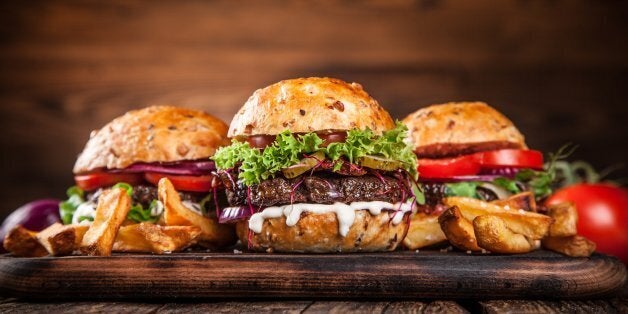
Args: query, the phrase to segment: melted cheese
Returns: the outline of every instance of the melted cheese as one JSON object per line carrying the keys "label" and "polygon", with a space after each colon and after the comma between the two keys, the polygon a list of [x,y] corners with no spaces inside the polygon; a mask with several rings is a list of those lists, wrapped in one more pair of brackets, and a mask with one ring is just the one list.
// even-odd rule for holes
{"label": "melted cheese", "polygon": [[256,233],[260,233],[265,219],[278,218],[286,216],[286,225],[291,226],[296,225],[300,218],[302,212],[307,212],[316,214],[335,213],[339,223],[339,232],[343,237],[347,235],[355,220],[355,210],[367,210],[373,215],[379,215],[385,209],[391,210],[395,212],[392,218],[392,223],[396,225],[401,222],[406,212],[414,210],[414,202],[399,203],[395,204],[379,201],[374,201],[370,202],[354,202],[350,204],[346,204],[338,202],[333,204],[317,204],[301,203],[269,207],[259,212],[252,215],[249,220],[249,229]]}

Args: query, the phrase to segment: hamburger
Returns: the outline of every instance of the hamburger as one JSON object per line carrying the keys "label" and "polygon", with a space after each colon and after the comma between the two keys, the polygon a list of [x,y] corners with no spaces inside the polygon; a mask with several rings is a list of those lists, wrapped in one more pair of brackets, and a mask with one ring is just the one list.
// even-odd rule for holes
{"label": "hamburger", "polygon": [[253,251],[297,252],[332,252],[393,251],[403,239],[408,229],[408,220],[415,203],[410,183],[416,175],[416,158],[406,141],[407,129],[400,123],[395,123],[387,112],[356,83],[349,84],[338,79],[310,77],[281,81],[254,92],[235,116],[230,125],[228,135],[232,140],[231,145],[218,150],[213,158],[224,186],[229,206],[220,212],[221,222],[235,224],[239,240]]}
{"label": "hamburger", "polygon": [[123,187],[130,193],[132,202],[127,218],[128,223],[152,222],[157,223],[162,219],[163,205],[158,199],[156,186],[160,179],[166,177],[172,182],[186,207],[207,217],[215,224],[216,233],[214,237],[202,239],[200,244],[211,247],[227,245],[235,242],[235,234],[232,227],[218,224],[215,208],[220,208],[220,180],[212,173],[215,169],[214,162],[208,159],[217,151],[218,147],[229,143],[227,136],[227,125],[219,119],[200,111],[169,106],[153,106],[142,109],[130,111],[112,121],[100,129],[92,132],[88,141],[75,163],[73,171],[76,185],[67,190],[68,199],[60,204],[60,214],[64,224],[88,224],[93,221],[99,196],[104,189],[114,186]]}
{"label": "hamburger", "polygon": [[537,200],[547,197],[551,192],[552,176],[544,170],[543,154],[539,151],[528,149],[524,137],[509,119],[484,102],[461,102],[435,105],[420,109],[406,117],[402,122],[409,128],[409,136],[418,159],[418,168],[420,184],[424,197],[420,211],[435,216],[444,210],[441,200],[449,196],[461,196],[490,201],[508,198],[516,194],[528,192]]}

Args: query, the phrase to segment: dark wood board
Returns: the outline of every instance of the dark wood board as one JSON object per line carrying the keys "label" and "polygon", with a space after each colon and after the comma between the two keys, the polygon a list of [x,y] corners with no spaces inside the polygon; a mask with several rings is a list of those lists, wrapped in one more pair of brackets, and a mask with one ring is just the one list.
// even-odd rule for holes
{"label": "dark wood board", "polygon": [[541,251],[523,255],[471,255],[453,252],[423,251],[369,254],[319,255],[204,253],[193,252],[168,255],[142,255],[120,254],[109,257],[74,256],[57,258],[16,258],[8,256],[0,257],[0,295],[7,297],[62,299],[131,299],[198,298],[305,298],[326,299],[330,298],[383,299],[500,299],[504,298],[529,299],[556,299],[595,298],[608,296],[620,290],[627,278],[625,266],[615,258],[597,254],[589,258],[568,258],[551,252]]}

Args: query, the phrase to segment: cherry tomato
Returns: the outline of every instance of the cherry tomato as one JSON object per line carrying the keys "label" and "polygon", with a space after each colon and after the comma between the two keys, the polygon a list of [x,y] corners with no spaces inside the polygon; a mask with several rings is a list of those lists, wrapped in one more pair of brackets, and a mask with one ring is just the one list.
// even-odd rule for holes
{"label": "cherry tomato", "polygon": [[437,159],[418,159],[418,171],[421,178],[446,178],[469,175],[476,175],[480,170],[480,165],[472,154],[458,157]]}
{"label": "cherry tomato", "polygon": [[607,184],[576,184],[559,190],[547,200],[547,204],[554,204],[567,201],[573,202],[577,208],[579,216],[577,225],[578,233],[595,242],[597,246],[597,251],[616,256],[628,265],[628,192],[624,189]]}
{"label": "cherry tomato", "polygon": [[184,191],[199,192],[207,192],[211,190],[215,185],[216,180],[213,179],[215,178],[213,175],[195,176],[169,175],[160,173],[147,172],[145,175],[146,180],[152,184],[157,185],[160,179],[164,177],[168,178],[172,183],[175,189]]}
{"label": "cherry tomato", "polygon": [[276,137],[277,136],[269,135],[254,135],[246,137],[246,140],[249,144],[251,147],[263,149],[270,145],[275,141]]}
{"label": "cherry tomato", "polygon": [[532,150],[510,149],[501,149],[492,151],[482,152],[475,154],[483,168],[517,167],[518,168],[529,168],[538,170],[543,168],[543,155],[540,151]]}
{"label": "cherry tomato", "polygon": [[81,175],[76,175],[74,178],[77,186],[85,191],[92,191],[102,187],[110,186],[120,182],[124,182],[133,185],[141,184],[144,180],[142,174],[134,173],[114,173],[96,172],[98,173],[93,173]]}

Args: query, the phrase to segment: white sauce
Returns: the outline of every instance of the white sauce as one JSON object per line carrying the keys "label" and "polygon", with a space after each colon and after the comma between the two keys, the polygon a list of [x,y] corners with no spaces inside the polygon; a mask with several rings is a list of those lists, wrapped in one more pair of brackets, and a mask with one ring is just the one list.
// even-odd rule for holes
{"label": "white sauce", "polygon": [[89,217],[94,218],[96,213],[96,203],[92,202],[86,202],[79,205],[73,215],[72,220],[72,224],[88,224],[92,223],[89,220],[85,219],[81,222],[79,222],[79,218],[84,217]]}
{"label": "white sauce", "polygon": [[153,217],[157,217],[159,216],[163,213],[164,209],[164,206],[162,202],[158,200],[156,202],[156,206],[153,206],[151,209],[151,213],[149,214]]}
{"label": "white sauce", "polygon": [[348,205],[343,203],[338,202],[333,204],[316,204],[300,203],[281,206],[275,206],[266,208],[262,211],[252,215],[249,220],[249,229],[256,233],[260,233],[265,219],[286,217],[286,225],[291,226],[297,225],[303,211],[318,214],[334,212],[339,222],[339,232],[343,237],[347,235],[350,228],[354,223],[356,210],[367,210],[373,215],[379,215],[383,209],[393,210],[395,212],[392,218],[392,222],[395,226],[401,222],[406,212],[414,210],[414,202],[399,203],[395,204],[379,201],[371,202],[354,202]]}
{"label": "white sauce", "polygon": [[186,200],[181,203],[187,208],[201,215],[203,215],[202,213],[200,204],[190,201]]}

